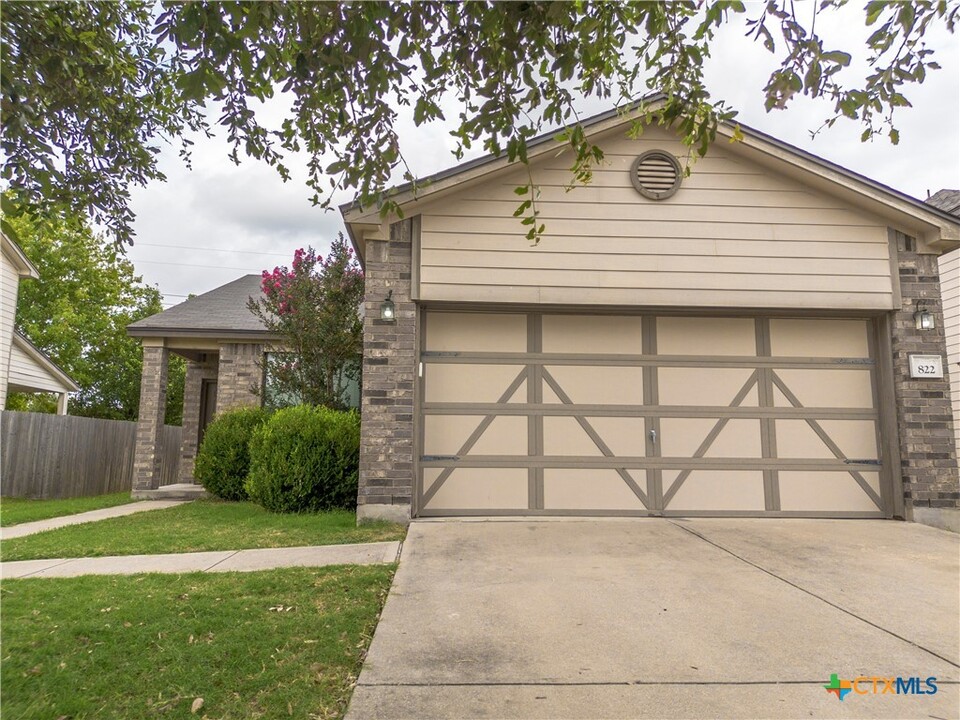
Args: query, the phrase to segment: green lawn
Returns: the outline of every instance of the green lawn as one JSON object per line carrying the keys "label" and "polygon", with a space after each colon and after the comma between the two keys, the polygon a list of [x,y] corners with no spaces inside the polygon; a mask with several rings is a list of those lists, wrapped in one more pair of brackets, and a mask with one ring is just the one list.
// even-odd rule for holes
{"label": "green lawn", "polygon": [[130,503],[130,491],[123,492],[87,497],[64,499],[37,500],[18,498],[0,498],[0,525],[6,526],[63,516]]}
{"label": "green lawn", "polygon": [[26,537],[9,539],[0,543],[0,555],[4,561],[47,558],[145,554],[356,543],[403,539],[405,530],[404,526],[388,523],[373,523],[357,526],[355,513],[343,511],[299,515],[269,513],[253,503],[200,500],[174,507],[53,530]]}
{"label": "green lawn", "polygon": [[[228,718],[338,718],[343,716],[396,566],[339,566],[314,569],[298,568],[249,573],[115,576],[5,580],[2,587],[2,640],[0,713],[5,718],[31,719]],[[202,709],[190,712],[201,697]]]}

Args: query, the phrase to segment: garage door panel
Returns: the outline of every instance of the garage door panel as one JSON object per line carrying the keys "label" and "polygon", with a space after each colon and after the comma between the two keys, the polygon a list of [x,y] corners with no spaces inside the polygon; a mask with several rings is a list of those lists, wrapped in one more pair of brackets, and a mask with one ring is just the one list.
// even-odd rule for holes
{"label": "garage door panel", "polygon": [[[815,421],[826,436],[842,454],[844,458],[876,460],[879,454],[875,422],[868,420],[820,420]],[[778,455],[781,458],[800,458],[831,459],[837,457],[830,446],[806,420],[781,420],[776,420],[776,435]]]}
{"label": "garage door panel", "polygon": [[725,356],[754,356],[756,352],[756,332],[754,320],[749,318],[714,318],[658,317],[657,322],[657,353],[662,355]]}
{"label": "garage door panel", "polygon": [[425,347],[426,351],[441,352],[490,352],[521,353],[527,350],[527,323],[526,316],[522,314],[488,313],[453,313],[444,312],[429,314]]}
{"label": "garage door panel", "polygon": [[[516,381],[518,374],[524,370],[523,366],[486,364],[446,364],[430,363],[425,365],[425,402],[466,403],[497,403],[507,389]],[[508,402],[526,402],[526,383],[522,380]]]}
{"label": "garage door panel", "polygon": [[587,417],[586,419],[606,444],[615,456],[641,457],[646,454],[646,427],[644,418],[634,417]]}
{"label": "garage door panel", "polygon": [[[878,507],[849,472],[808,472],[780,471],[779,482],[781,508],[785,511],[832,512],[879,512]],[[859,474],[867,483],[876,495],[880,497],[880,481],[879,474],[875,472],[860,472]]]}
{"label": "garage door panel", "polygon": [[[658,369],[659,389],[659,400],[661,405],[728,407],[754,377],[754,370],[747,368],[688,368],[662,367]],[[740,401],[740,407],[758,407],[759,397],[755,381]]]}
{"label": "garage door panel", "polygon": [[546,315],[542,319],[542,348],[544,353],[595,354],[628,354],[639,355],[643,353],[642,338],[642,318],[635,316]]}
{"label": "garage door panel", "polygon": [[[765,508],[763,473],[759,471],[692,470],[664,509],[672,512],[685,511],[717,511],[762,512]],[[667,490],[680,473],[664,471],[664,488]]]}
{"label": "garage door panel", "polygon": [[[427,415],[424,419],[424,454],[429,455],[458,455],[464,445],[471,436],[484,422],[484,416]],[[527,419],[522,416],[509,416],[503,415],[495,418],[483,431],[479,438],[468,451],[468,455],[515,455],[526,456],[528,452],[527,441]]]}
{"label": "garage door panel", "polygon": [[774,391],[775,407],[790,407],[794,405],[791,396],[795,397],[802,407],[871,409],[874,405],[872,379],[870,371],[859,369],[776,369],[775,376],[782,382],[786,390],[775,383]]}
{"label": "garage door panel", "polygon": [[[641,367],[565,366],[546,366],[549,374],[574,404],[643,405],[643,371]],[[544,402],[560,402],[560,399],[548,381],[543,387],[552,389],[549,395],[544,391]]]}
{"label": "garage door panel", "polygon": [[[785,319],[770,319],[771,354],[776,357],[859,358],[867,358],[870,354],[867,322],[861,320]],[[810,342],[813,337],[817,342]]]}
{"label": "garage door panel", "polygon": [[[449,475],[425,506],[425,510],[522,510],[528,507],[528,471],[523,468],[456,468]],[[424,468],[424,492],[428,494],[443,472],[442,468]]]}
{"label": "garage door panel", "polygon": [[576,456],[597,457],[603,455],[600,447],[590,436],[585,428],[573,417],[554,417],[548,416],[543,418],[544,454],[550,456]]}
{"label": "garage door panel", "polygon": [[709,441],[703,457],[714,458],[762,458],[760,421],[753,419],[734,419],[723,422],[719,432],[713,437],[713,432],[722,421],[712,418],[661,418],[660,447],[662,457],[683,458],[695,457],[698,450]]}
{"label": "garage door panel", "polygon": [[[560,469],[546,468],[544,472],[544,510],[645,510],[643,503],[617,472],[609,469]],[[642,490],[646,490],[644,474],[632,470],[632,475]]]}

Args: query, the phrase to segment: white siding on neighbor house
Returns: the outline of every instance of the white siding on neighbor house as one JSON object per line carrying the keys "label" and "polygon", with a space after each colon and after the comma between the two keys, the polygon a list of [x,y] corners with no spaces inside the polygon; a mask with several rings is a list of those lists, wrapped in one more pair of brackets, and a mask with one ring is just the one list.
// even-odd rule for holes
{"label": "white siding on neighbor house", "polygon": [[10,355],[17,299],[19,275],[15,266],[5,252],[0,252],[0,410],[5,407],[7,391],[7,380],[10,363]]}
{"label": "white siding on neighbor house", "polygon": [[62,383],[16,345],[11,344],[10,361],[9,383],[10,387],[21,387],[37,391],[61,393],[70,390],[62,385]]}
{"label": "white siding on neighbor house", "polygon": [[571,179],[569,151],[535,163],[531,173],[540,193],[537,205],[547,232],[536,248],[524,238],[526,228],[512,215],[521,199],[513,190],[527,181],[526,170],[497,175],[436,200],[427,200],[407,211],[421,214],[419,299],[452,301],[821,309],[888,310],[895,306],[886,223],[806,186],[741,159],[719,142],[698,162],[673,198],[651,202],[635,190],[628,175],[633,159],[648,149],[669,150],[685,164],[686,148],[660,128],[651,128],[638,140],[627,139],[622,128],[596,140],[606,155],[590,186],[564,191]]}
{"label": "white siding on neighbor house", "polygon": [[950,379],[954,421],[958,449],[960,446],[960,250],[955,250],[939,258],[940,269],[941,289],[946,337],[948,370]]}

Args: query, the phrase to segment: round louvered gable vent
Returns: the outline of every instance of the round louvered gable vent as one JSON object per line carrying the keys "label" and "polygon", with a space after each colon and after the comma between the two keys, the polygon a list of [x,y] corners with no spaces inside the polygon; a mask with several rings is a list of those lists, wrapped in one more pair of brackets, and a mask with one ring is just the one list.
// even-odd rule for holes
{"label": "round louvered gable vent", "polygon": [[631,179],[635,187],[643,196],[653,200],[661,200],[672,196],[679,188],[682,175],[681,167],[674,156],[666,152],[658,150],[653,150],[645,153],[634,160],[631,169]]}

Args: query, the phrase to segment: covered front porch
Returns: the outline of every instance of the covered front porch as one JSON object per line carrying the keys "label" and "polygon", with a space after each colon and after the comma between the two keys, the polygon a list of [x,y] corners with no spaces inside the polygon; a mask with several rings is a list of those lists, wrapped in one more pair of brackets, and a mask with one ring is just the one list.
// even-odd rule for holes
{"label": "covered front porch", "polygon": [[[206,428],[217,413],[240,407],[262,405],[264,378],[264,354],[272,339],[254,315],[247,310],[247,299],[260,293],[260,276],[249,275],[128,326],[128,333],[140,338],[143,346],[143,370],[131,496],[137,499],[187,499],[202,496],[205,490],[196,483],[193,473],[195,458]],[[183,402],[182,437],[175,483],[161,486],[161,461],[169,366],[171,353],[184,358],[186,362]]]}

